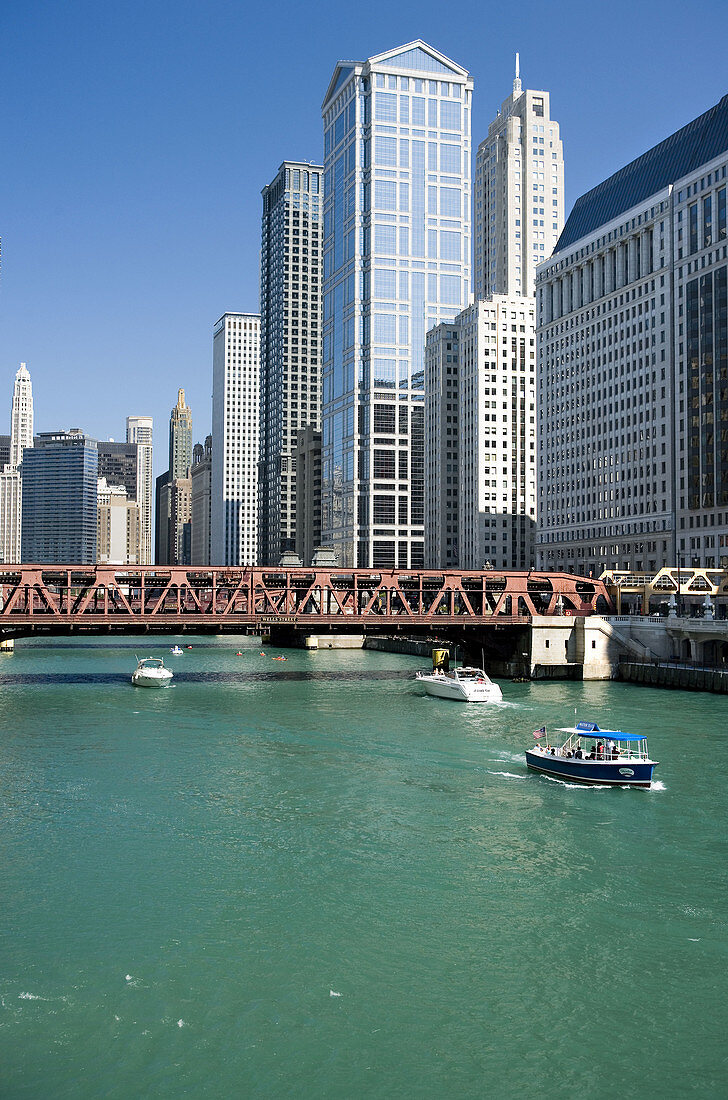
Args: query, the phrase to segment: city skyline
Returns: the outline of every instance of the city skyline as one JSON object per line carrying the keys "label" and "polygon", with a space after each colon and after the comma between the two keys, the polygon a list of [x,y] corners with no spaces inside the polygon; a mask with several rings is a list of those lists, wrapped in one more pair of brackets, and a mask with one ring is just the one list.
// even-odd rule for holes
{"label": "city skyline", "polygon": [[[681,98],[664,96],[664,71],[682,59],[679,38],[670,31],[670,6],[629,8],[630,37],[624,38],[618,13],[572,22],[575,5],[566,4],[547,26],[534,4],[524,8],[531,25],[494,13],[472,13],[466,27],[439,26],[435,6],[391,17],[382,35],[376,5],[363,25],[324,27],[302,61],[297,34],[279,43],[261,21],[261,55],[276,46],[284,75],[259,107],[263,59],[241,75],[230,46],[216,59],[215,80],[210,79],[211,50],[220,46],[219,20],[233,31],[239,16],[213,4],[218,20],[187,13],[187,22],[165,37],[159,77],[152,75],[151,43],[159,39],[171,8],[163,2],[144,9],[145,36],[137,36],[134,4],[128,26],[82,3],[60,16],[31,3],[4,20],[3,60],[9,91],[1,133],[8,166],[0,187],[3,259],[0,275],[0,366],[9,381],[24,360],[35,380],[37,430],[55,430],[76,422],[97,438],[121,437],[114,402],[96,404],[99,374],[110,390],[123,377],[129,405],[165,423],[171,395],[182,385],[198,415],[200,437],[208,429],[212,369],[209,335],[222,310],[258,310],[259,192],[283,158],[323,159],[319,109],[336,58],[368,56],[419,37],[467,67],[474,79],[473,146],[485,139],[488,122],[512,86],[515,52],[520,50],[523,87],[548,89],[564,142],[567,171],[566,215],[577,196],[717,102],[725,90],[721,66],[696,66]],[[727,21],[723,7],[709,5],[693,45],[709,59]],[[242,108],[235,122],[236,148],[213,140]],[[631,81],[614,81],[613,58],[617,45],[624,72],[635,71]],[[654,68],[644,65],[643,30],[649,37]],[[185,81],[170,92],[165,83],[185,67]],[[59,39],[78,42],[69,55],[57,50]],[[164,448],[156,448],[155,474],[164,464]],[[291,8],[292,31],[303,17]],[[475,33],[488,20],[488,37]],[[129,93],[129,68],[136,74]],[[488,42],[474,50],[472,40]]]}

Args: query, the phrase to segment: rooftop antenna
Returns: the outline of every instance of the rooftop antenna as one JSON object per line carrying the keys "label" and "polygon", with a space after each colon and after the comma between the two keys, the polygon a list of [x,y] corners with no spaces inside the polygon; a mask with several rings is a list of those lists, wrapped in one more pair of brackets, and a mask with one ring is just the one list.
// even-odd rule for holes
{"label": "rooftop antenna", "polygon": [[520,56],[518,52],[516,52],[515,59],[515,78],[513,84],[513,90],[514,96],[520,95],[522,92],[522,86],[520,78]]}

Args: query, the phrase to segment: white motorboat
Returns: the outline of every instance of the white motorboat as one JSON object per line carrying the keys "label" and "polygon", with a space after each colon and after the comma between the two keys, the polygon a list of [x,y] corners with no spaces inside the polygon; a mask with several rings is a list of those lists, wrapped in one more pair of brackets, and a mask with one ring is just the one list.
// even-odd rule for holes
{"label": "white motorboat", "polygon": [[183,649],[178,645],[174,645],[170,651],[172,655],[183,655]]}
{"label": "white motorboat", "polygon": [[467,667],[460,667],[448,672],[436,668],[431,672],[416,672],[416,680],[423,685],[428,694],[441,698],[464,702],[497,703],[502,701],[502,692],[500,687],[492,681],[482,669]]}
{"label": "white motorboat", "polygon": [[162,658],[147,658],[138,660],[137,667],[132,676],[131,681],[134,686],[153,687],[157,688],[167,686],[173,678],[173,672],[164,667]]}

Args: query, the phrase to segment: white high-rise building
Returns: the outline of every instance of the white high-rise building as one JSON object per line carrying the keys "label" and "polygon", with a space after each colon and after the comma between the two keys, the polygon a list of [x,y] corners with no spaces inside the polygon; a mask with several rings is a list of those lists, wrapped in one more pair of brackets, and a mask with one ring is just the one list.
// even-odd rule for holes
{"label": "white high-rise building", "polygon": [[211,490],[211,565],[255,565],[257,561],[257,514],[258,504],[260,315],[251,313],[226,313],[215,323],[213,341],[212,475]]}
{"label": "white high-rise building", "polygon": [[296,469],[295,450],[298,431],[309,425],[318,430],[320,421],[322,227],[323,167],[304,162],[283,161],[274,180],[263,189],[262,240],[260,282],[261,328],[260,378],[259,559],[261,564],[277,564],[283,552],[296,548]]}
{"label": "white high-rise building", "polygon": [[154,490],[153,471],[153,418],[146,416],[128,416],[126,420],[126,442],[138,444],[137,457],[137,502],[139,506],[139,521],[140,525],[138,555],[139,564],[153,564],[153,542],[152,535]]}
{"label": "white high-rise building", "polygon": [[324,143],[324,258],[322,467],[322,539],[336,551],[341,565],[382,568],[423,566],[424,559],[424,351],[426,331],[454,318],[470,300],[470,147],[472,80],[466,70],[420,40],[360,62],[339,61],[323,101]]}
{"label": "white high-rise building", "polygon": [[33,447],[33,404],[31,379],[25,363],[21,363],[15,377],[11,416],[10,461],[0,474],[0,559],[7,564],[21,562],[22,500],[22,473],[21,466],[24,449]]}
{"label": "white high-rise building", "polygon": [[537,286],[539,421],[539,561],[544,568],[600,575],[604,569],[653,573],[667,564],[728,568],[728,94],[717,104],[578,199],[550,260],[539,269]]}
{"label": "white high-rise building", "polygon": [[536,266],[550,256],[564,222],[564,176],[563,153],[558,124],[551,118],[549,92],[522,90],[516,54],[516,74],[512,93],[503,103],[498,114],[489,126],[487,138],[480,143],[476,155],[474,213],[474,286],[476,299],[496,294],[534,296]]}
{"label": "white high-rise building", "polygon": [[536,517],[536,410],[535,299],[520,296],[510,297],[497,295],[468,307],[450,324],[443,324],[429,333],[426,354],[426,416],[425,423],[426,481],[426,565],[432,568],[455,567],[478,570],[489,564],[498,569],[526,569],[534,566]]}

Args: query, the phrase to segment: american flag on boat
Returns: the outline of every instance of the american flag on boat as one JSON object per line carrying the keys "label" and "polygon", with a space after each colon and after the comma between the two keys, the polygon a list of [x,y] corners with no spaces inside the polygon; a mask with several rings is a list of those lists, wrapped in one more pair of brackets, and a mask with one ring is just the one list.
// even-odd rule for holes
{"label": "american flag on boat", "polygon": [[534,738],[539,739],[545,735],[547,727],[543,726],[537,730],[533,731]]}

